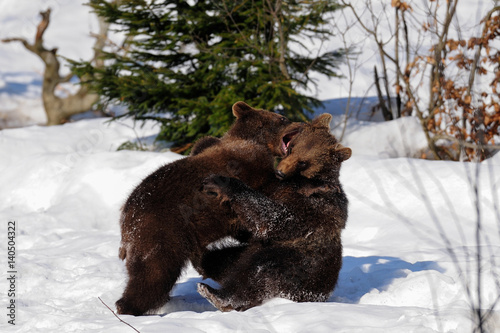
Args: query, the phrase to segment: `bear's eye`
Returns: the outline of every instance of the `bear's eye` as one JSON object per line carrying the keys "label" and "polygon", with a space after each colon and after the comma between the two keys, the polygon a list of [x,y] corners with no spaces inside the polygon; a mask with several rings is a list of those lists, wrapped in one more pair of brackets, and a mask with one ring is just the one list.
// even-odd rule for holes
{"label": "bear's eye", "polygon": [[282,117],[281,116],[280,121],[282,124],[287,124],[291,122],[285,117]]}
{"label": "bear's eye", "polygon": [[302,170],[306,169],[308,164],[306,163],[308,162],[303,161],[299,161],[297,164],[297,168],[301,170]]}

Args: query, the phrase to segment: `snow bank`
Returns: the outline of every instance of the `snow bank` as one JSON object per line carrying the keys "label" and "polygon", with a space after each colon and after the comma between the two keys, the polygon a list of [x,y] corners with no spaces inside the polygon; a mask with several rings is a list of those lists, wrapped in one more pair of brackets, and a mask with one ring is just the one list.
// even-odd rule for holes
{"label": "snow bank", "polygon": [[[324,106],[314,109],[313,118],[325,113],[333,115],[331,125],[333,134],[345,145],[352,149],[355,156],[364,155],[384,158],[407,157],[419,157],[421,153],[427,146],[427,142],[419,121],[416,117],[404,117],[389,121],[384,120],[380,110],[375,109],[379,98],[373,97],[365,98],[342,98],[323,101]],[[346,113],[348,114],[346,123]]]}
{"label": "snow bank", "polygon": [[[475,241],[475,224],[474,185],[477,165],[406,159],[387,159],[356,154],[343,166],[341,178],[350,201],[348,225],[343,234],[344,263],[336,290],[326,303],[295,303],[279,298],[242,313],[220,313],[196,292],[196,283],[202,279],[191,267],[187,269],[172,292],[173,299],[160,310],[160,315],[138,317],[120,316],[142,332],[367,332],[470,332],[473,322],[464,285],[474,286],[475,255],[480,248],[488,260],[483,261],[484,273],[483,305],[487,307],[499,295],[495,280],[500,252],[498,232],[498,186],[500,182],[500,160],[496,158],[479,166],[479,197],[483,235],[480,246]],[[182,157],[175,154],[115,150],[122,142],[153,134],[159,130],[150,124],[134,132],[131,122],[105,124],[103,120],[85,120],[56,127],[33,127],[0,131],[0,221],[16,221],[16,259],[17,279],[15,300],[17,308],[16,326],[7,325],[5,314],[0,326],[10,332],[122,332],[126,329],[100,301],[99,297],[112,308],[122,292],[127,278],[124,265],[117,257],[120,236],[118,224],[119,208],[132,189],[141,179],[161,165]],[[9,300],[5,292],[8,288],[6,279],[2,278],[0,284],[0,302],[4,309]],[[0,251],[7,253],[6,242],[0,242]],[[6,275],[7,265],[5,254],[1,264]]]}
{"label": "snow bank", "polygon": [[12,128],[35,124],[42,124],[46,122],[46,117],[41,98],[41,78],[39,74],[30,72],[4,73],[0,73],[0,128]]}
{"label": "snow bank", "polygon": [[[414,117],[404,117],[389,121],[376,123],[351,119],[348,120],[344,136],[341,141],[346,146],[350,147],[353,151],[353,156],[362,155],[377,156],[383,158],[408,157],[416,157],[420,156],[421,151],[427,147],[427,142],[425,136],[418,119]],[[343,122],[343,117],[335,117],[331,124],[334,127],[333,134],[340,139],[342,134]]]}

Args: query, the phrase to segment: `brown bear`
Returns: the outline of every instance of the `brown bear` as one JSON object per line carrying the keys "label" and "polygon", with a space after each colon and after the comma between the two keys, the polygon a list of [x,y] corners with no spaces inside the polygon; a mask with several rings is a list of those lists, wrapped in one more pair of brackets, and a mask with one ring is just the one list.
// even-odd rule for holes
{"label": "brown bear", "polygon": [[118,314],[141,315],[158,308],[169,300],[169,293],[189,259],[196,264],[208,244],[228,235],[236,234],[237,230],[233,213],[228,209],[224,213],[213,198],[204,196],[200,191],[204,179],[210,175],[217,174],[240,179],[253,188],[258,189],[274,177],[274,156],[281,154],[280,143],[281,131],[291,123],[285,116],[267,111],[254,109],[241,101],[233,105],[233,113],[237,119],[228,132],[220,140],[214,138],[201,140],[195,147],[192,155],[163,166],[145,178],[133,191],[122,208],[120,221],[121,233],[121,245],[118,257],[125,259],[129,280],[122,296],[116,303]]}
{"label": "brown bear", "polygon": [[198,291],[221,311],[237,310],[242,311],[257,305],[270,298],[280,297],[299,302],[316,301],[326,301],[336,284],[342,262],[341,231],[346,225],[348,201],[339,181],[340,164],[351,156],[351,149],[340,145],[330,132],[329,125],[332,116],[325,114],[301,127],[300,131],[285,147],[287,155],[276,167],[277,180],[272,181],[259,192],[237,179],[220,176],[213,176],[205,179],[203,191],[209,196],[217,197],[222,206],[228,205],[236,214],[240,223],[254,234],[249,244],[212,250],[206,253],[201,262],[201,266],[204,277],[210,277],[222,285],[219,290],[202,283],[198,284]]}
{"label": "brown bear", "polygon": [[215,137],[210,136],[206,136],[198,140],[192,148],[190,153],[190,157],[191,156],[197,155],[206,149],[220,143],[220,139]]}

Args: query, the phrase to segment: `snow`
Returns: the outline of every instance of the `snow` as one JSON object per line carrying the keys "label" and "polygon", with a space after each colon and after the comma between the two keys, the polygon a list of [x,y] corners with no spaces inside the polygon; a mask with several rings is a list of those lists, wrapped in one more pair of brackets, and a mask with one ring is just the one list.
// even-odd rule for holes
{"label": "snow", "polygon": [[[203,281],[192,267],[187,268],[172,291],[172,300],[154,315],[138,317],[119,316],[142,332],[470,332],[475,324],[470,304],[477,304],[477,266],[481,271],[481,297],[483,310],[491,307],[499,297],[500,225],[500,153],[480,164],[411,159],[427,146],[416,118],[403,118],[391,122],[373,123],[370,115],[353,108],[342,143],[353,149],[353,155],[341,168],[341,181],[350,201],[348,225],[343,233],[344,258],[337,288],[326,303],[296,303],[283,299],[274,299],[244,312],[220,313],[196,292],[196,283]],[[124,263],[118,259],[119,233],[119,209],[136,184],[160,166],[183,157],[170,152],[116,151],[126,141],[150,142],[159,129],[151,122],[140,128],[128,119],[109,123],[104,119],[89,119],[54,127],[33,126],[0,130],[0,218],[2,222],[0,304],[3,310],[0,330],[10,332],[124,332],[133,330],[118,320],[100,300],[114,310],[114,302],[121,296],[127,279]],[[53,10],[52,23],[46,35],[47,46],[59,48],[61,54],[70,58],[89,58],[93,41],[88,32],[97,30],[95,20],[80,0],[43,0],[35,4],[29,0],[0,3],[0,38],[18,36],[32,39],[40,11],[51,5]],[[0,45],[0,127],[44,123],[45,117],[40,99],[42,63],[18,44]],[[16,222],[15,290],[16,326],[7,323],[9,302],[8,221]],[[335,115],[332,123],[335,135],[341,136],[343,117],[347,99],[330,100],[318,113],[329,112]],[[361,84],[355,87],[355,96],[363,96],[371,79],[374,54],[367,51],[362,61],[367,65],[358,71]],[[332,80],[321,84],[320,98],[345,97],[344,81]],[[500,330],[500,313],[495,309],[488,325],[490,331]],[[354,100],[363,112],[373,106],[373,98]],[[487,7],[481,2],[474,17]],[[370,41],[364,40],[366,50],[371,50]],[[465,0],[470,6],[476,0]],[[467,22],[461,15],[458,22]]]}
{"label": "snow", "polygon": [[[343,233],[344,261],[337,287],[327,303],[296,303],[283,299],[276,299],[242,313],[217,311],[196,292],[196,284],[202,278],[189,266],[172,292],[173,298],[156,315],[139,317],[120,316],[141,332],[173,331],[178,332],[366,332],[468,332],[474,323],[464,285],[475,286],[475,254],[478,248],[475,239],[475,206],[471,183],[476,183],[475,168],[479,168],[478,182],[483,235],[481,241],[483,252],[483,305],[487,308],[499,295],[494,273],[499,273],[494,261],[500,260],[500,246],[498,240],[498,187],[500,183],[500,155],[480,165],[418,160],[407,158],[386,158],[358,153],[345,163],[341,172],[341,179],[350,200],[348,225]],[[159,130],[152,123],[133,131],[131,121],[106,123],[102,118],[51,127],[30,127],[0,131],[0,184],[0,221],[16,221],[17,314],[15,327],[8,327],[5,318],[0,325],[12,332],[45,332],[51,330],[66,332],[121,332],[127,329],[100,301],[99,297],[112,308],[122,292],[127,278],[123,262],[118,259],[119,235],[119,210],[128,194],[140,180],[161,165],[183,157],[169,152],[115,151],[123,141],[151,136]],[[2,292],[0,304],[8,304],[7,294]],[[2,279],[0,290],[8,290],[6,279]],[[2,253],[7,253],[7,245],[3,241],[0,246]],[[3,271],[7,272],[7,261],[2,259]],[[450,254],[451,250],[456,257],[456,264]]]}

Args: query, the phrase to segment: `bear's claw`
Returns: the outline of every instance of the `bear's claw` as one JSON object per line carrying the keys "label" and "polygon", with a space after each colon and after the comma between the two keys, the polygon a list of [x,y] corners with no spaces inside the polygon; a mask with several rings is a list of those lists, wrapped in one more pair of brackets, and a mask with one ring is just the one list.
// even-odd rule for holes
{"label": "bear's claw", "polygon": [[197,289],[198,293],[208,300],[212,305],[218,309],[223,312],[227,312],[233,310],[233,307],[229,304],[223,304],[228,302],[225,302],[221,298],[216,295],[217,291],[217,290],[203,283],[198,283],[197,285]]}

